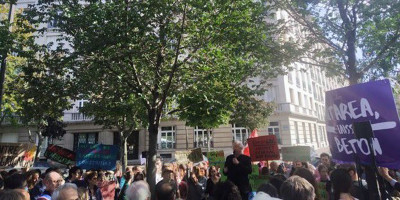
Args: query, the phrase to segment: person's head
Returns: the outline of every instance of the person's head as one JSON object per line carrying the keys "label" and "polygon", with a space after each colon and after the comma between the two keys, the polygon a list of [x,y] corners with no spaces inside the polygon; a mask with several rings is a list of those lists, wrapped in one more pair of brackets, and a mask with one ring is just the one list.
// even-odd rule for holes
{"label": "person's head", "polygon": [[144,178],[144,174],[141,172],[137,172],[134,177],[134,181],[141,181],[142,180],[143,182]]}
{"label": "person's head", "polygon": [[278,197],[278,192],[276,188],[270,183],[266,182],[262,184],[258,187],[257,192],[257,193],[259,192],[263,192],[270,195],[272,197]]}
{"label": "person's head", "polygon": [[18,173],[18,170],[16,169],[12,169],[8,172],[8,176],[10,176],[16,173]]}
{"label": "person's head", "polygon": [[157,157],[156,160],[155,164],[157,172],[160,173],[162,173],[162,165],[163,167],[162,162],[160,157]]}
{"label": "person's head", "polygon": [[65,184],[60,186],[53,192],[52,196],[52,200],[79,200],[78,192],[77,187],[75,184],[69,183],[65,183]]}
{"label": "person's head", "polygon": [[27,183],[26,176],[22,174],[16,173],[12,174],[12,175],[7,177],[4,182],[4,188],[7,189],[27,189]]}
{"label": "person's head", "polygon": [[327,166],[325,165],[319,165],[318,167],[318,171],[320,175],[320,180],[323,181],[329,180],[329,171]]}
{"label": "person's head", "polygon": [[336,169],[332,171],[331,176],[331,181],[334,193],[335,199],[339,199],[341,193],[349,193],[352,185],[352,180],[350,175],[346,169]]}
{"label": "person's head", "polygon": [[37,183],[38,182],[40,177],[40,173],[36,170],[32,170],[27,173],[27,182],[29,189],[33,188]]}
{"label": "person's head", "polygon": [[277,172],[278,170],[278,166],[279,166],[277,162],[273,161],[270,163],[270,171],[273,172]]}
{"label": "person's head", "polygon": [[217,166],[211,166],[209,169],[209,170],[208,174],[210,178],[215,176],[218,175],[218,171],[216,167]]}
{"label": "person's head", "polygon": [[7,190],[0,191],[0,200],[26,200],[24,194],[23,194],[20,192],[16,190],[11,189],[7,189]]}
{"label": "person's head", "polygon": [[204,176],[204,172],[200,166],[194,166],[193,169],[193,171],[196,177],[199,178]]}
{"label": "person's head", "polygon": [[261,175],[269,175],[269,171],[268,167],[264,166],[266,167],[262,167],[261,170]]}
{"label": "person's head", "polygon": [[294,167],[297,168],[301,168],[303,165],[301,161],[295,161],[293,164]]}
{"label": "person's head", "polygon": [[162,181],[158,187],[156,187],[156,196],[157,200],[175,200],[176,198],[176,193],[174,184],[176,183],[169,181]]}
{"label": "person's head", "polygon": [[317,184],[315,177],[314,177],[312,172],[308,169],[304,168],[297,168],[293,174],[301,177],[305,179],[314,187],[314,191],[317,197],[318,196],[319,196]]}
{"label": "person's head", "polygon": [[85,177],[84,179],[86,183],[90,186],[93,186],[97,184],[97,181],[98,175],[96,171],[90,171],[88,172],[87,172]]}
{"label": "person's head", "polygon": [[242,143],[239,141],[234,141],[232,145],[233,148],[233,152],[235,156],[240,156],[238,155],[242,154],[244,148]]}
{"label": "person's head", "polygon": [[286,179],[286,177],[284,175],[280,174],[276,175],[275,174],[272,178],[271,176],[270,182],[277,190],[279,197],[280,195],[280,190],[281,186],[284,182]]}
{"label": "person's head", "polygon": [[55,171],[50,171],[52,172],[47,173],[43,181],[43,182],[46,187],[46,191],[47,191],[51,194],[61,185],[62,185],[64,181],[63,180],[62,176],[57,172]]}
{"label": "person's head", "polygon": [[179,176],[182,178],[185,177],[187,168],[186,165],[182,164],[179,164],[178,169]]}
{"label": "person's head", "polygon": [[230,181],[228,180],[229,181],[221,182],[217,183],[216,187],[215,194],[216,199],[221,200],[239,200],[243,199],[241,197],[240,191],[236,185]]}
{"label": "person's head", "polygon": [[80,167],[76,166],[72,167],[69,171],[69,175],[68,177],[69,177],[71,181],[78,180],[80,180],[82,176],[82,169]]}
{"label": "person's head", "polygon": [[325,153],[321,153],[320,156],[321,163],[327,166],[330,166],[330,158],[329,154]]}
{"label": "person's head", "polygon": [[314,200],[315,196],[314,188],[307,180],[296,175],[294,175],[286,180],[282,185],[280,191],[281,196],[279,197],[285,200],[291,200],[295,199],[308,200]]}
{"label": "person's head", "polygon": [[150,200],[151,195],[150,191],[149,186],[145,181],[141,180],[140,181],[136,181],[130,185],[126,192],[127,199],[130,200]]}
{"label": "person's head", "polygon": [[164,164],[162,167],[162,176],[164,180],[169,180],[174,179],[174,172],[172,166],[173,165],[168,164]]}
{"label": "person's head", "polygon": [[339,168],[347,170],[350,176],[353,181],[357,181],[358,180],[358,176],[357,172],[356,167],[354,164],[343,164],[339,166]]}

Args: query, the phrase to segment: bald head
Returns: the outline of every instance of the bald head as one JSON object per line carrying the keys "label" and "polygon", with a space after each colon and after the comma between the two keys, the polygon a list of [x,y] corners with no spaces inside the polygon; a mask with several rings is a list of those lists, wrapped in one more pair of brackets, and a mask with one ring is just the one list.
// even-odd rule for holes
{"label": "bald head", "polygon": [[62,176],[57,172],[54,171],[47,173],[44,180],[44,183],[46,187],[46,191],[50,192],[52,194],[59,186],[63,184],[63,181],[64,183]]}

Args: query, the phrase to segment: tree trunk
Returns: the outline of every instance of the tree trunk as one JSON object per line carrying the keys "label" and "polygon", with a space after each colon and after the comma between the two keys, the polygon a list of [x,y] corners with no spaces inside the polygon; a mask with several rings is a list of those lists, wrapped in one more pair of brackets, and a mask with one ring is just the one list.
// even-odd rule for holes
{"label": "tree trunk", "polygon": [[207,129],[207,151],[210,152],[211,144],[210,145],[211,140],[210,133],[211,129]]}
{"label": "tree trunk", "polygon": [[35,160],[38,161],[39,161],[40,150],[43,142],[44,138],[42,135],[41,131],[38,131],[37,133],[38,139],[38,143],[36,152],[35,156]]}
{"label": "tree trunk", "polygon": [[127,137],[125,136],[124,131],[120,131],[120,161],[123,168],[121,169],[124,170],[126,169],[128,165],[127,160],[127,145],[126,140],[127,142]]}
{"label": "tree trunk", "polygon": [[156,175],[156,171],[155,164],[157,152],[157,143],[158,127],[158,123],[150,123],[148,128],[149,134],[149,145],[148,154],[147,177],[147,181],[150,187],[150,188],[152,199],[155,199],[155,195]]}
{"label": "tree trunk", "polygon": [[186,140],[186,150],[190,149],[189,148],[189,144],[188,135],[188,131],[186,125],[185,126]]}

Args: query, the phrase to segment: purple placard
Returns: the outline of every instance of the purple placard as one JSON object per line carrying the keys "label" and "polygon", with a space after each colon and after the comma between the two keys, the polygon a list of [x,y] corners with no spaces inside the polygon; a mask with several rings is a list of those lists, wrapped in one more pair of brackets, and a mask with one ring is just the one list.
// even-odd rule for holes
{"label": "purple placard", "polygon": [[400,169],[400,133],[399,120],[389,80],[381,80],[360,84],[354,85],[326,92],[326,122],[328,138],[333,159],[340,162],[354,162],[354,153],[357,153],[362,163],[369,163],[370,159],[370,150],[365,139],[356,140],[352,128],[352,122],[370,121],[375,135],[373,141],[376,157],[377,165],[395,169]]}

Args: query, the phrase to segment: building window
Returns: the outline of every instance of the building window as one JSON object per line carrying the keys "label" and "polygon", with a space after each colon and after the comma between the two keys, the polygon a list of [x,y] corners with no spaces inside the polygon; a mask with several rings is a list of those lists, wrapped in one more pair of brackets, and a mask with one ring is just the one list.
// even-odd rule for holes
{"label": "building window", "polygon": [[172,149],[176,148],[176,134],[175,127],[173,126],[168,126],[166,127],[161,127],[161,131],[160,131],[158,144],[159,144],[158,148],[161,149]]}
{"label": "building window", "polygon": [[288,72],[288,83],[292,84],[293,83],[293,79],[292,72]]}
{"label": "building window", "polygon": [[320,126],[318,126],[319,135],[320,141],[322,141],[323,143],[324,139],[323,136],[322,127]]}
{"label": "building window", "polygon": [[78,148],[80,144],[97,144],[98,142],[98,132],[91,132],[89,133],[74,133],[74,150],[75,152]]}
{"label": "building window", "polygon": [[298,105],[302,107],[303,106],[302,97],[301,93],[299,91],[298,94]]}
{"label": "building window", "polygon": [[232,126],[233,140],[236,141],[241,141],[243,145],[245,145],[247,144],[247,140],[249,136],[249,131],[248,129],[244,127],[240,127],[239,125],[233,124]]}
{"label": "building window", "polygon": [[296,139],[296,144],[300,144],[300,140],[298,126],[297,122],[294,122],[295,133]]}
{"label": "building window", "polygon": [[307,137],[306,126],[304,122],[303,121],[302,126],[303,130],[304,142],[307,143],[308,143]]}
{"label": "building window", "polygon": [[315,141],[313,140],[312,127],[311,123],[307,124],[309,125],[309,133],[311,142]]}
{"label": "building window", "polygon": [[279,126],[279,122],[270,122],[269,125],[268,130],[268,134],[271,135],[275,135],[277,139],[278,143],[278,144],[282,144],[281,141]]}
{"label": "building window", "polygon": [[292,88],[290,88],[289,91],[289,96],[290,102],[294,104],[295,103],[294,96],[294,92]]}
{"label": "building window", "polygon": [[46,28],[50,28],[54,29],[58,27],[62,22],[60,18],[62,17],[60,16],[64,13],[61,11],[57,11],[57,14],[50,19],[48,23],[48,27]]}
{"label": "building window", "polygon": [[197,148],[208,147],[208,138],[210,138],[210,147],[213,147],[213,141],[212,133],[211,129],[209,132],[210,132],[208,136],[207,130],[200,127],[196,126],[194,130],[194,147]]}

